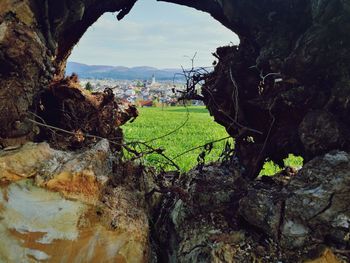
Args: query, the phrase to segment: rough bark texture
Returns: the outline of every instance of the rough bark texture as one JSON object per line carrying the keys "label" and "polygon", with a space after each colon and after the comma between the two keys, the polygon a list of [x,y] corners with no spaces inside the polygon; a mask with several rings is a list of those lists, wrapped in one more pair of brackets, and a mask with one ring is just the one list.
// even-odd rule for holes
{"label": "rough bark texture", "polygon": [[114,142],[111,146],[115,149],[120,150],[123,142],[123,135],[120,126],[124,124],[131,119],[137,117],[138,113],[136,107],[125,100],[115,98],[111,89],[107,88],[102,92],[95,92],[91,93],[80,87],[77,77],[74,73],[71,77],[67,77],[58,81],[53,81],[47,89],[41,93],[39,103],[36,109],[38,121],[43,120],[52,127],[57,127],[72,132],[69,134],[42,126],[40,134],[36,138],[49,141],[57,148],[65,149],[69,148],[76,149],[96,143],[96,136],[105,138]]}
{"label": "rough bark texture", "polygon": [[253,184],[249,187],[248,195],[241,199],[239,203],[239,211],[243,218],[251,225],[274,237],[274,239],[278,241],[282,248],[291,249],[305,249],[309,244],[325,243],[329,245],[348,246],[349,242],[349,230],[350,210],[347,204],[349,201],[349,171],[350,157],[347,153],[340,151],[334,151],[319,157],[317,157],[304,166],[297,175],[292,177],[286,185],[280,186],[274,182],[269,184],[260,181]]}
{"label": "rough bark texture", "polygon": [[1,235],[0,246],[0,262],[121,262],[140,263],[149,261],[150,250],[148,238],[149,228],[147,213],[144,197],[134,186],[132,190],[120,184],[116,187],[112,186],[109,181],[113,172],[112,162],[116,158],[111,154],[108,140],[102,140],[89,149],[78,153],[52,149],[47,143],[27,143],[21,148],[14,150],[0,152],[0,198],[1,216],[0,231]]}
{"label": "rough bark texture", "polygon": [[[219,64],[212,75],[208,77],[203,93],[206,103],[218,122],[223,124],[236,139],[236,147],[240,161],[246,168],[246,174],[251,177],[255,177],[266,157],[279,162],[290,152],[304,156],[307,160],[333,149],[349,149],[349,140],[346,135],[349,131],[349,108],[350,92],[349,75],[350,55],[347,49],[350,44],[350,5],[348,1],[298,0],[233,1],[223,0],[190,1],[170,0],[168,2],[186,5],[207,12],[239,35],[242,43],[237,47],[230,47],[218,49]],[[62,78],[66,61],[73,47],[91,24],[106,11],[120,11],[118,18],[122,18],[134,4],[136,0],[74,1],[64,1],[36,0],[17,2],[6,0],[0,4],[0,52],[1,71],[0,96],[3,102],[0,107],[1,117],[0,137],[4,138],[33,137],[32,125],[24,120],[27,112],[34,104],[39,91],[47,87],[53,78]],[[320,129],[328,132],[318,133]]]}
{"label": "rough bark texture", "polygon": [[166,204],[162,206],[168,212],[156,214],[156,231],[162,248],[160,262],[265,262],[284,262],[288,263],[301,262],[348,262],[348,256],[340,254],[328,257],[321,255],[327,251],[326,247],[337,247],[341,251],[347,252],[346,248],[349,244],[349,230],[350,210],[348,206],[349,200],[349,166],[350,156],[344,152],[335,151],[314,159],[307,164],[298,174],[288,174],[282,173],[273,177],[267,177],[251,182],[242,179],[241,170],[234,164],[225,164],[206,166],[201,171],[193,170],[189,172],[183,185],[188,194],[186,199],[177,199],[172,196],[165,196]]}
{"label": "rough bark texture", "polygon": [[[237,165],[204,167],[201,172],[193,171],[182,181],[163,190],[164,198],[154,197],[150,209],[155,219],[152,223],[153,242],[161,262],[171,261],[186,262],[288,262],[303,261],[303,255],[321,244],[335,246],[340,255],[348,255],[349,241],[349,153],[350,105],[350,0],[166,0],[170,2],[185,5],[207,12],[240,36],[241,45],[219,48],[215,55],[219,61],[213,73],[208,75],[203,90],[204,100],[216,120],[225,126],[230,134],[236,138]],[[18,144],[34,138],[39,133],[29,118],[32,111],[48,122],[74,132],[79,142],[79,129],[106,137],[118,135],[115,125],[118,107],[108,93],[88,96],[78,88],[73,90],[63,78],[66,61],[73,47],[88,28],[106,11],[119,11],[118,20],[126,15],[136,0],[27,0],[23,1],[1,0],[0,8],[0,146]],[[148,224],[144,220],[138,225],[138,216],[145,217],[146,203],[138,204],[134,191],[139,191],[140,200],[144,200],[147,189],[141,189],[145,183],[139,178],[126,176],[120,166],[115,169],[106,194],[95,177],[110,160],[104,157],[95,168],[96,157],[78,155],[72,165],[67,158],[76,154],[59,153],[60,158],[36,156],[43,162],[32,162],[26,158],[28,146],[24,146],[16,155],[11,153],[9,148],[1,151],[0,186],[2,207],[8,206],[9,201],[21,197],[21,190],[38,191],[37,186],[59,192],[66,198],[75,198],[89,204],[84,191],[88,185],[94,193],[88,193],[87,198],[93,197],[94,202],[104,201],[103,207],[117,219],[110,223],[113,227],[130,219],[143,231],[141,236],[135,231],[136,238],[141,238],[140,261],[146,260]],[[279,162],[290,152],[303,156],[309,163],[293,178],[263,178],[259,181],[253,181],[266,157]],[[339,262],[331,251],[323,249],[318,255],[327,259],[316,262]],[[26,249],[38,243],[23,244],[14,240],[32,261],[34,252]],[[13,229],[11,220],[0,222],[0,230],[7,234]],[[63,108],[68,112],[68,119],[87,120],[80,123],[68,123]],[[121,212],[131,207],[135,213],[119,217]],[[7,196],[7,185],[11,191],[20,190],[15,196]],[[19,255],[5,248],[6,258]],[[39,261],[43,254],[35,252],[35,260]],[[121,193],[117,190],[122,186],[130,190]],[[80,111],[75,103],[80,103],[86,111]],[[126,198],[136,205],[127,207]],[[41,171],[47,171],[46,176],[41,177]],[[34,183],[28,176],[38,178]],[[5,242],[4,248],[12,247]],[[20,167],[11,167],[18,162]]]}
{"label": "rough bark texture", "polygon": [[171,0],[167,1],[190,6],[209,13],[239,35],[241,43],[238,47],[219,48],[216,53],[220,61],[213,74],[208,78],[203,92],[206,103],[217,121],[225,126],[230,134],[236,137],[236,148],[241,162],[247,169],[246,174],[251,177],[256,176],[266,157],[280,163],[290,152],[304,156],[307,160],[334,149],[349,150],[350,145],[348,135],[350,126],[350,81],[349,77],[350,69],[350,2],[338,0],[295,0],[291,1],[277,0],[256,1],[252,0],[192,1]]}
{"label": "rough bark texture", "polygon": [[40,91],[48,87],[53,79],[63,79],[66,61],[72,49],[87,29],[91,25],[104,13],[108,11],[121,11],[118,18],[122,18],[130,9],[137,0],[107,0],[103,1],[91,0],[81,0],[77,1],[67,0],[62,1],[48,0],[35,0],[17,1],[5,0],[0,2],[0,96],[1,100],[0,109],[0,121],[1,125],[0,132],[0,142],[4,145],[18,144],[19,141],[23,141],[34,138],[35,132],[32,123],[25,121],[29,110],[34,111],[34,106],[39,100]]}

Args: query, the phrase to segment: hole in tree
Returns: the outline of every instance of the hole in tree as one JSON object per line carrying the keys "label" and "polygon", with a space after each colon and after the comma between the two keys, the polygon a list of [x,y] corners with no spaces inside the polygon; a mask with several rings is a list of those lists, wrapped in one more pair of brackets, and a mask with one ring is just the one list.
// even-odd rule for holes
{"label": "hole in tree", "polygon": [[[86,33],[74,49],[67,66],[66,74],[78,73],[82,86],[91,91],[102,91],[107,87],[112,88],[115,95],[138,106],[140,116],[133,122],[122,126],[126,143],[137,141],[147,142],[151,147],[161,150],[163,154],[176,162],[182,171],[188,170],[204,160],[208,162],[218,160],[227,142],[233,144],[232,139],[214,142],[228,136],[223,126],[216,123],[201,102],[186,101],[185,104],[176,100],[179,94],[174,94],[173,90],[182,90],[186,80],[182,75],[182,67],[186,70],[195,67],[205,67],[206,71],[211,71],[214,58],[211,54],[217,47],[227,45],[231,43],[238,44],[239,40],[233,33],[207,14],[187,7],[152,1],[138,1],[128,16],[118,22],[113,13],[107,13],[98,20]],[[144,156],[143,160],[146,164],[162,169],[172,169],[171,165],[158,152]],[[137,145],[138,151],[148,152],[147,146]],[[203,151],[206,156],[199,156]]]}

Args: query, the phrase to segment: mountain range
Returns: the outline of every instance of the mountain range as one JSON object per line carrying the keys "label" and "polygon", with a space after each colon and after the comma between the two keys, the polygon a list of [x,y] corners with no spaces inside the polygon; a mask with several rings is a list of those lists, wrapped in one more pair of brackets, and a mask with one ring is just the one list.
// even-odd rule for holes
{"label": "mountain range", "polygon": [[80,78],[114,79],[127,80],[151,80],[153,73],[158,81],[173,81],[175,76],[175,81],[183,81],[185,77],[177,74],[183,71],[180,69],[159,69],[152,67],[145,66],[135,67],[112,66],[100,65],[90,65],[74,62],[68,62],[66,69],[66,75],[70,75],[75,72]]}

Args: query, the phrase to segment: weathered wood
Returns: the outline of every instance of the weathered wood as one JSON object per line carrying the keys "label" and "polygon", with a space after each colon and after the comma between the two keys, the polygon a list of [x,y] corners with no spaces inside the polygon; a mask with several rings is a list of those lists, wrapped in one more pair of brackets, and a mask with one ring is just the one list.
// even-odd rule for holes
{"label": "weathered wood", "polygon": [[[0,114],[0,143],[5,145],[12,144],[28,139],[32,139],[35,134],[32,125],[25,120],[29,110],[33,110],[41,91],[49,86],[53,79],[59,79],[63,78],[67,58],[70,54],[72,49],[87,29],[91,25],[104,13],[108,11],[114,12],[122,11],[124,16],[137,0],[72,1],[68,0],[61,1],[49,0],[36,0],[14,1],[5,0],[0,2]],[[18,138],[13,140],[8,138]]]}
{"label": "weathered wood", "polygon": [[[236,148],[241,162],[247,169],[248,176],[255,177],[265,159],[269,158],[279,163],[290,153],[300,154],[307,160],[334,149],[350,150],[349,132],[350,128],[350,50],[350,1],[330,0],[265,0],[261,1],[247,0],[209,0],[203,1],[163,0],[165,1],[189,6],[207,12],[239,35],[241,42],[239,46],[218,49],[217,54],[219,61],[214,73],[208,78],[203,91],[206,103],[217,121],[225,126],[230,134],[236,137]],[[250,129],[261,131],[262,135]]]}

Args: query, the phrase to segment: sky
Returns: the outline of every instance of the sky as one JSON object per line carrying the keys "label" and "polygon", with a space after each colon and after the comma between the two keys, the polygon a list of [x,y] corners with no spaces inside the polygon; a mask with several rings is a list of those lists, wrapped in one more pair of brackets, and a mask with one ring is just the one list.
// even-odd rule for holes
{"label": "sky", "polygon": [[220,46],[239,43],[238,37],[232,32],[226,28],[208,14],[188,7],[150,0],[139,0],[128,15],[119,22],[116,18],[116,14],[106,13],[94,24],[87,31],[72,52],[69,61],[79,62],[91,65],[104,65],[132,67],[137,66],[150,66],[158,68],[178,68],[182,66],[187,67],[191,66],[191,59],[197,51],[193,66],[203,67],[212,65],[214,58],[211,54]]}

